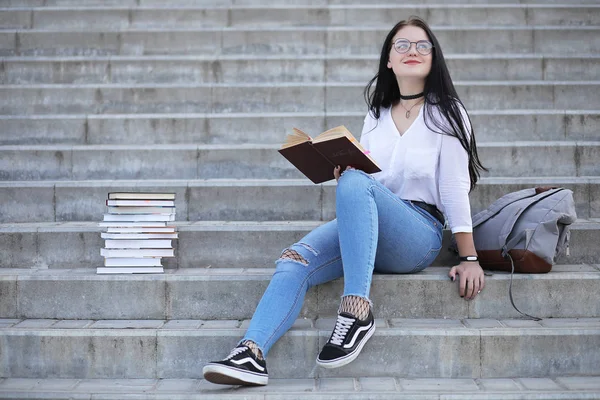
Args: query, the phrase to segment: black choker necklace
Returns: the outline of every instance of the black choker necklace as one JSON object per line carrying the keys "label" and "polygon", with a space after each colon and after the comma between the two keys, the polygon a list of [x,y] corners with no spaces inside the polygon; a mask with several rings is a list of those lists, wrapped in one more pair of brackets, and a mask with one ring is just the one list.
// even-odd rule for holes
{"label": "black choker necklace", "polygon": [[419,98],[423,96],[424,96],[424,92],[422,92],[420,93],[406,96],[400,95],[400,98],[403,100],[410,100]]}

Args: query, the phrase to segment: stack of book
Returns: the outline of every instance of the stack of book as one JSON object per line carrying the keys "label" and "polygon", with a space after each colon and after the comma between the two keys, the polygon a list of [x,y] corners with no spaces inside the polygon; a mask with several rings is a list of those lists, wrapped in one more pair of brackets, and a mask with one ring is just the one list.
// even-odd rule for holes
{"label": "stack of book", "polygon": [[175,193],[138,193],[122,192],[120,193],[109,193],[106,203],[107,211],[99,225],[107,229],[100,234],[105,241],[105,247],[101,249],[101,254],[104,258],[104,267],[97,267],[97,274],[134,273],[160,273],[164,272],[161,262],[161,257],[174,257],[174,249],[171,241],[179,237],[172,223],[175,219]]}

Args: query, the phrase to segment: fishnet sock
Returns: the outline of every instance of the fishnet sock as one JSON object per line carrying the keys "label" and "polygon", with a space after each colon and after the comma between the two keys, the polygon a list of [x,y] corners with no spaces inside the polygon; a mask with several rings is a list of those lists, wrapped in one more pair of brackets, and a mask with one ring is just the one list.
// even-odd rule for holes
{"label": "fishnet sock", "polygon": [[263,356],[261,351],[258,346],[255,342],[248,340],[246,340],[242,342],[242,344],[248,347],[254,354],[259,360],[263,360]]}
{"label": "fishnet sock", "polygon": [[343,296],[339,309],[339,312],[345,312],[350,314],[361,320],[364,320],[368,317],[370,308],[370,303],[368,299],[362,297],[356,296]]}
{"label": "fishnet sock", "polygon": [[301,255],[297,252],[297,251],[289,249],[285,249],[287,250],[284,250],[280,258],[281,259],[288,259],[299,262],[305,265],[308,265],[308,261]]}

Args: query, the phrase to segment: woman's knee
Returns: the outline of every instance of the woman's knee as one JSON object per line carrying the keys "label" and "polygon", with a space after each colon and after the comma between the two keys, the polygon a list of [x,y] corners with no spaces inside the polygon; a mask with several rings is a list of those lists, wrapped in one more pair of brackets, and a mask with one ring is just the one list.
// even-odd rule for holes
{"label": "woman's knee", "polygon": [[369,190],[374,184],[374,179],[369,175],[362,171],[354,169],[352,169],[344,172],[339,179],[336,191],[337,196],[348,194],[354,194],[362,189]]}

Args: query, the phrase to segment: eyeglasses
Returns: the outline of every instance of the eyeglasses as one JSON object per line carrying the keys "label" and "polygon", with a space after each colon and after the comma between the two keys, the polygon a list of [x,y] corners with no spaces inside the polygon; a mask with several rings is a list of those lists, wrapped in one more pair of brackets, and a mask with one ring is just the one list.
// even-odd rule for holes
{"label": "eyeglasses", "polygon": [[396,51],[401,54],[407,53],[410,49],[412,44],[414,43],[417,51],[419,53],[422,55],[427,55],[431,54],[433,47],[432,43],[426,40],[421,40],[416,42],[412,42],[406,39],[399,38],[394,42],[393,46]]}

